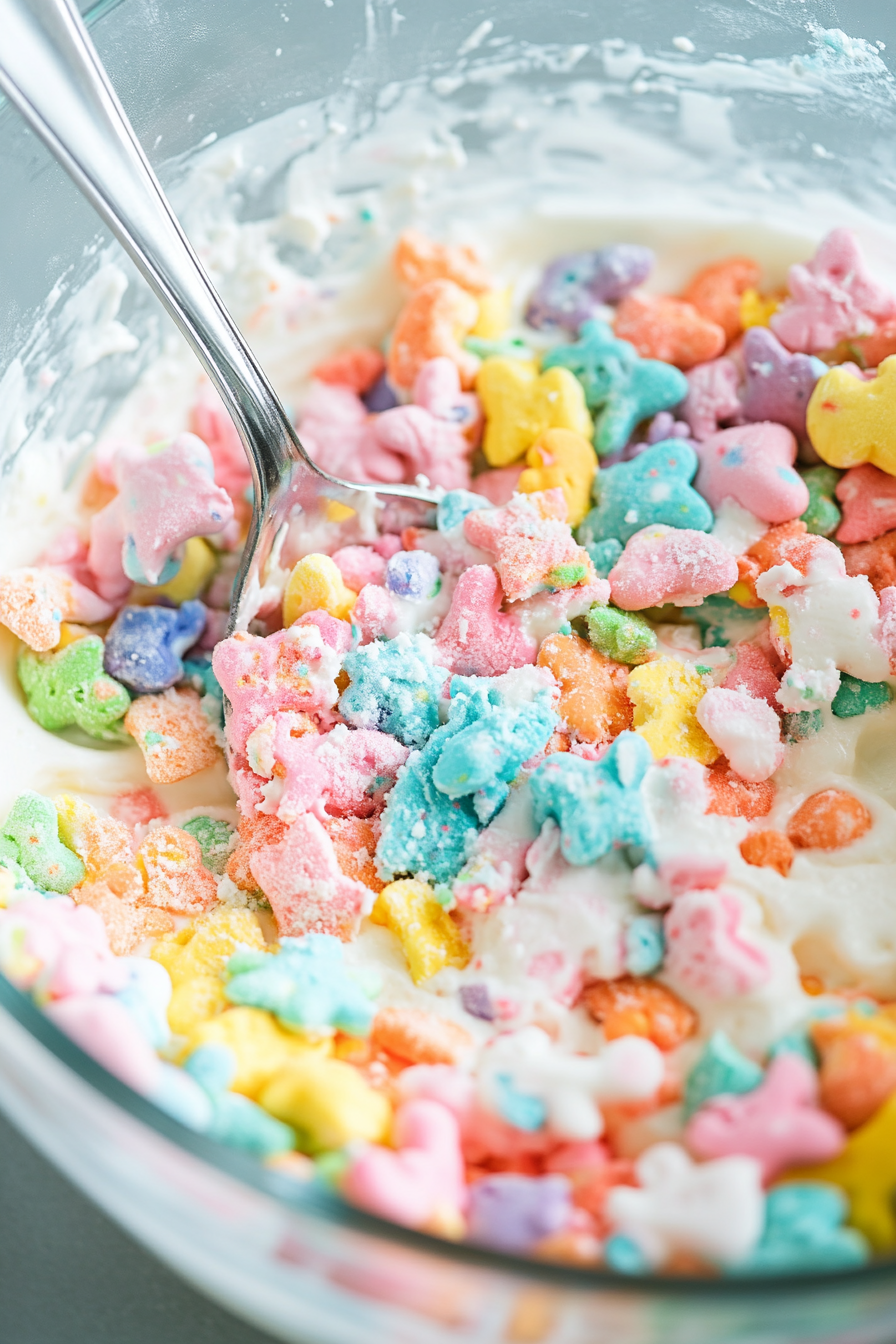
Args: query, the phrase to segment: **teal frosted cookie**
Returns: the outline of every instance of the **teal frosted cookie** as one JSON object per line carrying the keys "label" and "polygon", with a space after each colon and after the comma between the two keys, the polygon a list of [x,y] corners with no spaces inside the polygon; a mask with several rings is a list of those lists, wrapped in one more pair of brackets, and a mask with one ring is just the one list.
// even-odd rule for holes
{"label": "teal frosted cookie", "polygon": [[544,357],[542,368],[563,367],[573,373],[582,384],[589,409],[596,413],[594,443],[598,456],[605,456],[624,447],[638,423],[677,405],[688,395],[687,379],[676,367],[658,360],[642,359],[631,343],[616,338],[610,326],[605,322],[590,320],[582,325],[577,343],[554,346]]}
{"label": "teal frosted cookie", "polygon": [[715,518],[708,504],[690,484],[697,471],[698,459],[694,449],[682,439],[669,439],[653,445],[628,462],[621,462],[597,472],[592,491],[596,506],[588,513],[578,529],[577,538],[585,546],[611,538],[625,544],[635,533],[648,526],[659,524],[698,531],[709,531]]}
{"label": "teal frosted cookie", "polygon": [[549,816],[558,822],[561,833],[561,850],[568,862],[577,866],[591,865],[615,849],[635,850],[639,861],[650,848],[651,828],[640,793],[640,784],[653,759],[651,750],[644,738],[630,731],[622,731],[600,761],[589,761],[566,752],[549,755],[534,772],[531,783],[536,824],[540,827]]}
{"label": "teal frosted cookie", "polygon": [[401,634],[392,640],[372,642],[346,654],[342,668],[351,682],[339,699],[339,709],[346,721],[356,728],[376,730],[392,734],[406,746],[420,747],[439,726],[439,700],[448,675],[445,668],[434,666],[431,657],[433,643],[424,636]]}

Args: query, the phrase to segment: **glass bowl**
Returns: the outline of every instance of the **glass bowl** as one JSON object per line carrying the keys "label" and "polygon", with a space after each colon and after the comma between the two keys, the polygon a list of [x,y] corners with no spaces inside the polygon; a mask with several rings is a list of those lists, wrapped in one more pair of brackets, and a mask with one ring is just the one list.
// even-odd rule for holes
{"label": "glass bowl", "polygon": [[[532,266],[551,251],[617,239],[664,242],[665,285],[678,283],[695,265],[740,249],[760,257],[773,283],[834,223],[856,227],[873,269],[888,273],[896,208],[896,84],[886,68],[886,43],[896,42],[896,10],[858,3],[840,17],[850,34],[827,30],[796,0],[701,5],[675,0],[581,0],[567,5],[538,0],[426,0],[105,0],[88,13],[94,37],[134,124],[226,296],[240,313],[241,297],[217,211],[222,202],[243,223],[279,216],[280,228],[265,235],[279,259],[318,277],[376,268],[395,226],[411,215],[449,232],[462,196],[489,210],[494,246]],[[508,1257],[411,1233],[347,1207],[323,1190],[285,1177],[189,1131],[129,1090],[57,1031],[29,1000],[0,978],[0,1106],[38,1148],[135,1237],[200,1289],[284,1340],[324,1344],[443,1344],[449,1340],[635,1344],[885,1344],[896,1336],[896,1266],[883,1260],[849,1273],[746,1281],[634,1278]],[[59,520],[54,496],[147,366],[173,341],[169,323],[73,187],[8,107],[0,105],[0,564],[37,552]],[[48,739],[29,721],[15,689],[13,639],[0,635],[5,760],[0,802],[4,812],[20,789],[87,776],[124,779],[123,753],[99,752],[74,739]],[[251,335],[287,402],[301,393],[301,370],[277,361],[275,326]],[[338,340],[286,306],[280,314],[311,352]],[[373,291],[368,318],[381,331],[383,315]],[[129,284],[109,283],[110,264]]]}

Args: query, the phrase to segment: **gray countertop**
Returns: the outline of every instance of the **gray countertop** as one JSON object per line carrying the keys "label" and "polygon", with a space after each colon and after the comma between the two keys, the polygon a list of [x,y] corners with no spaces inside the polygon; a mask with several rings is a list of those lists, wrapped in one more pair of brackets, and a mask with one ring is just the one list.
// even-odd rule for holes
{"label": "gray countertop", "polygon": [[4,1344],[275,1344],[270,1337],[239,1320],[200,1295],[127,1236],[25,1141],[0,1113],[0,1341]]}

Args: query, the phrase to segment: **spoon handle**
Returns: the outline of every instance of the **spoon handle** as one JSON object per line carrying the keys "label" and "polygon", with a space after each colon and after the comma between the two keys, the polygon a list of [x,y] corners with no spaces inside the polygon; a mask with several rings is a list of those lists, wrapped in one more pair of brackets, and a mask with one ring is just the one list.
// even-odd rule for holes
{"label": "spoon handle", "polygon": [[118,99],[73,0],[0,0],[0,87],[65,168],[134,261],[192,347],[233,417],[253,467],[257,505],[261,510],[305,457],[275,392],[212,285],[173,212]]}

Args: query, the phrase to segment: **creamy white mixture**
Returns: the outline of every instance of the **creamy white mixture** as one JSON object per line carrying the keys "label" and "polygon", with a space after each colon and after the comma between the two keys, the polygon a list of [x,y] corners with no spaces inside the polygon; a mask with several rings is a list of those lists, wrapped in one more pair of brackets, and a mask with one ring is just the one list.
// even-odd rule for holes
{"label": "creamy white mixture", "polygon": [[[715,180],[698,166],[732,139],[723,98],[716,97],[724,76],[778,89],[788,75],[774,63],[715,63],[692,67],[691,88],[680,93],[681,147],[677,150],[617,124],[598,86],[572,84],[571,104],[538,113],[512,85],[495,87],[478,113],[506,130],[506,171],[501,178],[467,157],[442,108],[454,75],[434,89],[421,84],[404,91],[365,136],[349,137],[330,108],[299,109],[202,152],[179,189],[178,201],[200,254],[289,408],[299,411],[313,363],[346,344],[379,342],[391,326],[401,299],[387,264],[397,230],[412,223],[444,241],[473,242],[498,280],[513,287],[517,316],[542,264],[563,252],[625,241],[648,244],[659,258],[647,288],[674,293],[704,264],[743,251],[762,263],[766,290],[783,284],[789,263],[810,257],[820,236],[839,224],[854,228],[873,274],[896,289],[896,236],[845,199],[816,192],[782,202],[746,157],[726,181]],[[751,995],[693,1003],[701,1014],[700,1036],[680,1048],[684,1067],[711,1031],[722,1027],[739,1047],[757,1055],[806,1015],[809,1004],[799,974],[817,976],[831,989],[857,985],[887,999],[896,993],[896,708],[842,720],[825,711],[825,730],[787,751],[774,809],[763,825],[786,830],[787,819],[808,795],[826,787],[845,787],[868,805],[876,825],[847,850],[798,852],[789,877],[745,864],[737,847],[749,829],[745,820],[704,814],[702,790],[668,769],[652,766],[644,789],[657,833],[657,859],[694,851],[723,855],[748,928],[774,967],[771,980]],[[498,906],[477,922],[472,961],[465,971],[448,969],[417,989],[393,934],[368,923],[346,953],[353,962],[374,963],[384,979],[383,1002],[427,1005],[433,992],[444,996],[439,1010],[482,1038],[503,1027],[463,1015],[456,991],[463,982],[487,982],[494,997],[522,1005],[514,1025],[537,1022],[574,1049],[597,1048],[603,1035],[585,1011],[558,1008],[558,976],[585,951],[585,969],[604,978],[622,973],[622,922],[639,910],[629,869],[612,858],[585,870],[566,865],[548,828],[529,858],[529,874],[515,902]],[[26,787],[48,795],[69,790],[102,807],[120,790],[147,784],[138,748],[88,748],[45,732],[28,717],[13,673],[17,641],[0,629],[0,716],[5,766],[0,783],[0,810]],[[0,519],[0,570],[32,561],[62,524],[78,520],[82,474],[66,487],[63,468],[72,448],[38,432],[14,468]],[[152,442],[184,429],[199,380],[196,362],[176,335],[172,334],[105,430],[105,439]],[[127,278],[115,258],[108,258],[82,293],[68,300],[78,343],[75,366],[86,370],[135,341],[117,317]],[[237,821],[233,797],[222,764],[173,786],[156,786],[175,823],[193,808]],[[267,220],[239,223],[235,212],[254,181],[265,179],[305,144],[313,147],[288,168],[281,211]],[[605,53],[608,74],[621,81],[662,79],[663,63],[612,45]],[[32,393],[19,367],[4,378],[4,434],[19,437]],[[536,837],[525,787],[514,792],[501,823],[522,840]],[[633,1150],[675,1128],[674,1107],[632,1127],[626,1142]],[[752,542],[751,519],[724,514],[715,531],[736,552]],[[553,167],[561,146],[592,156],[574,189]],[[280,255],[285,244],[300,245],[307,275],[287,265]],[[526,972],[535,954],[547,954],[543,979]],[[680,630],[665,651],[687,658]],[[824,81],[824,71],[811,71],[791,77]]]}

